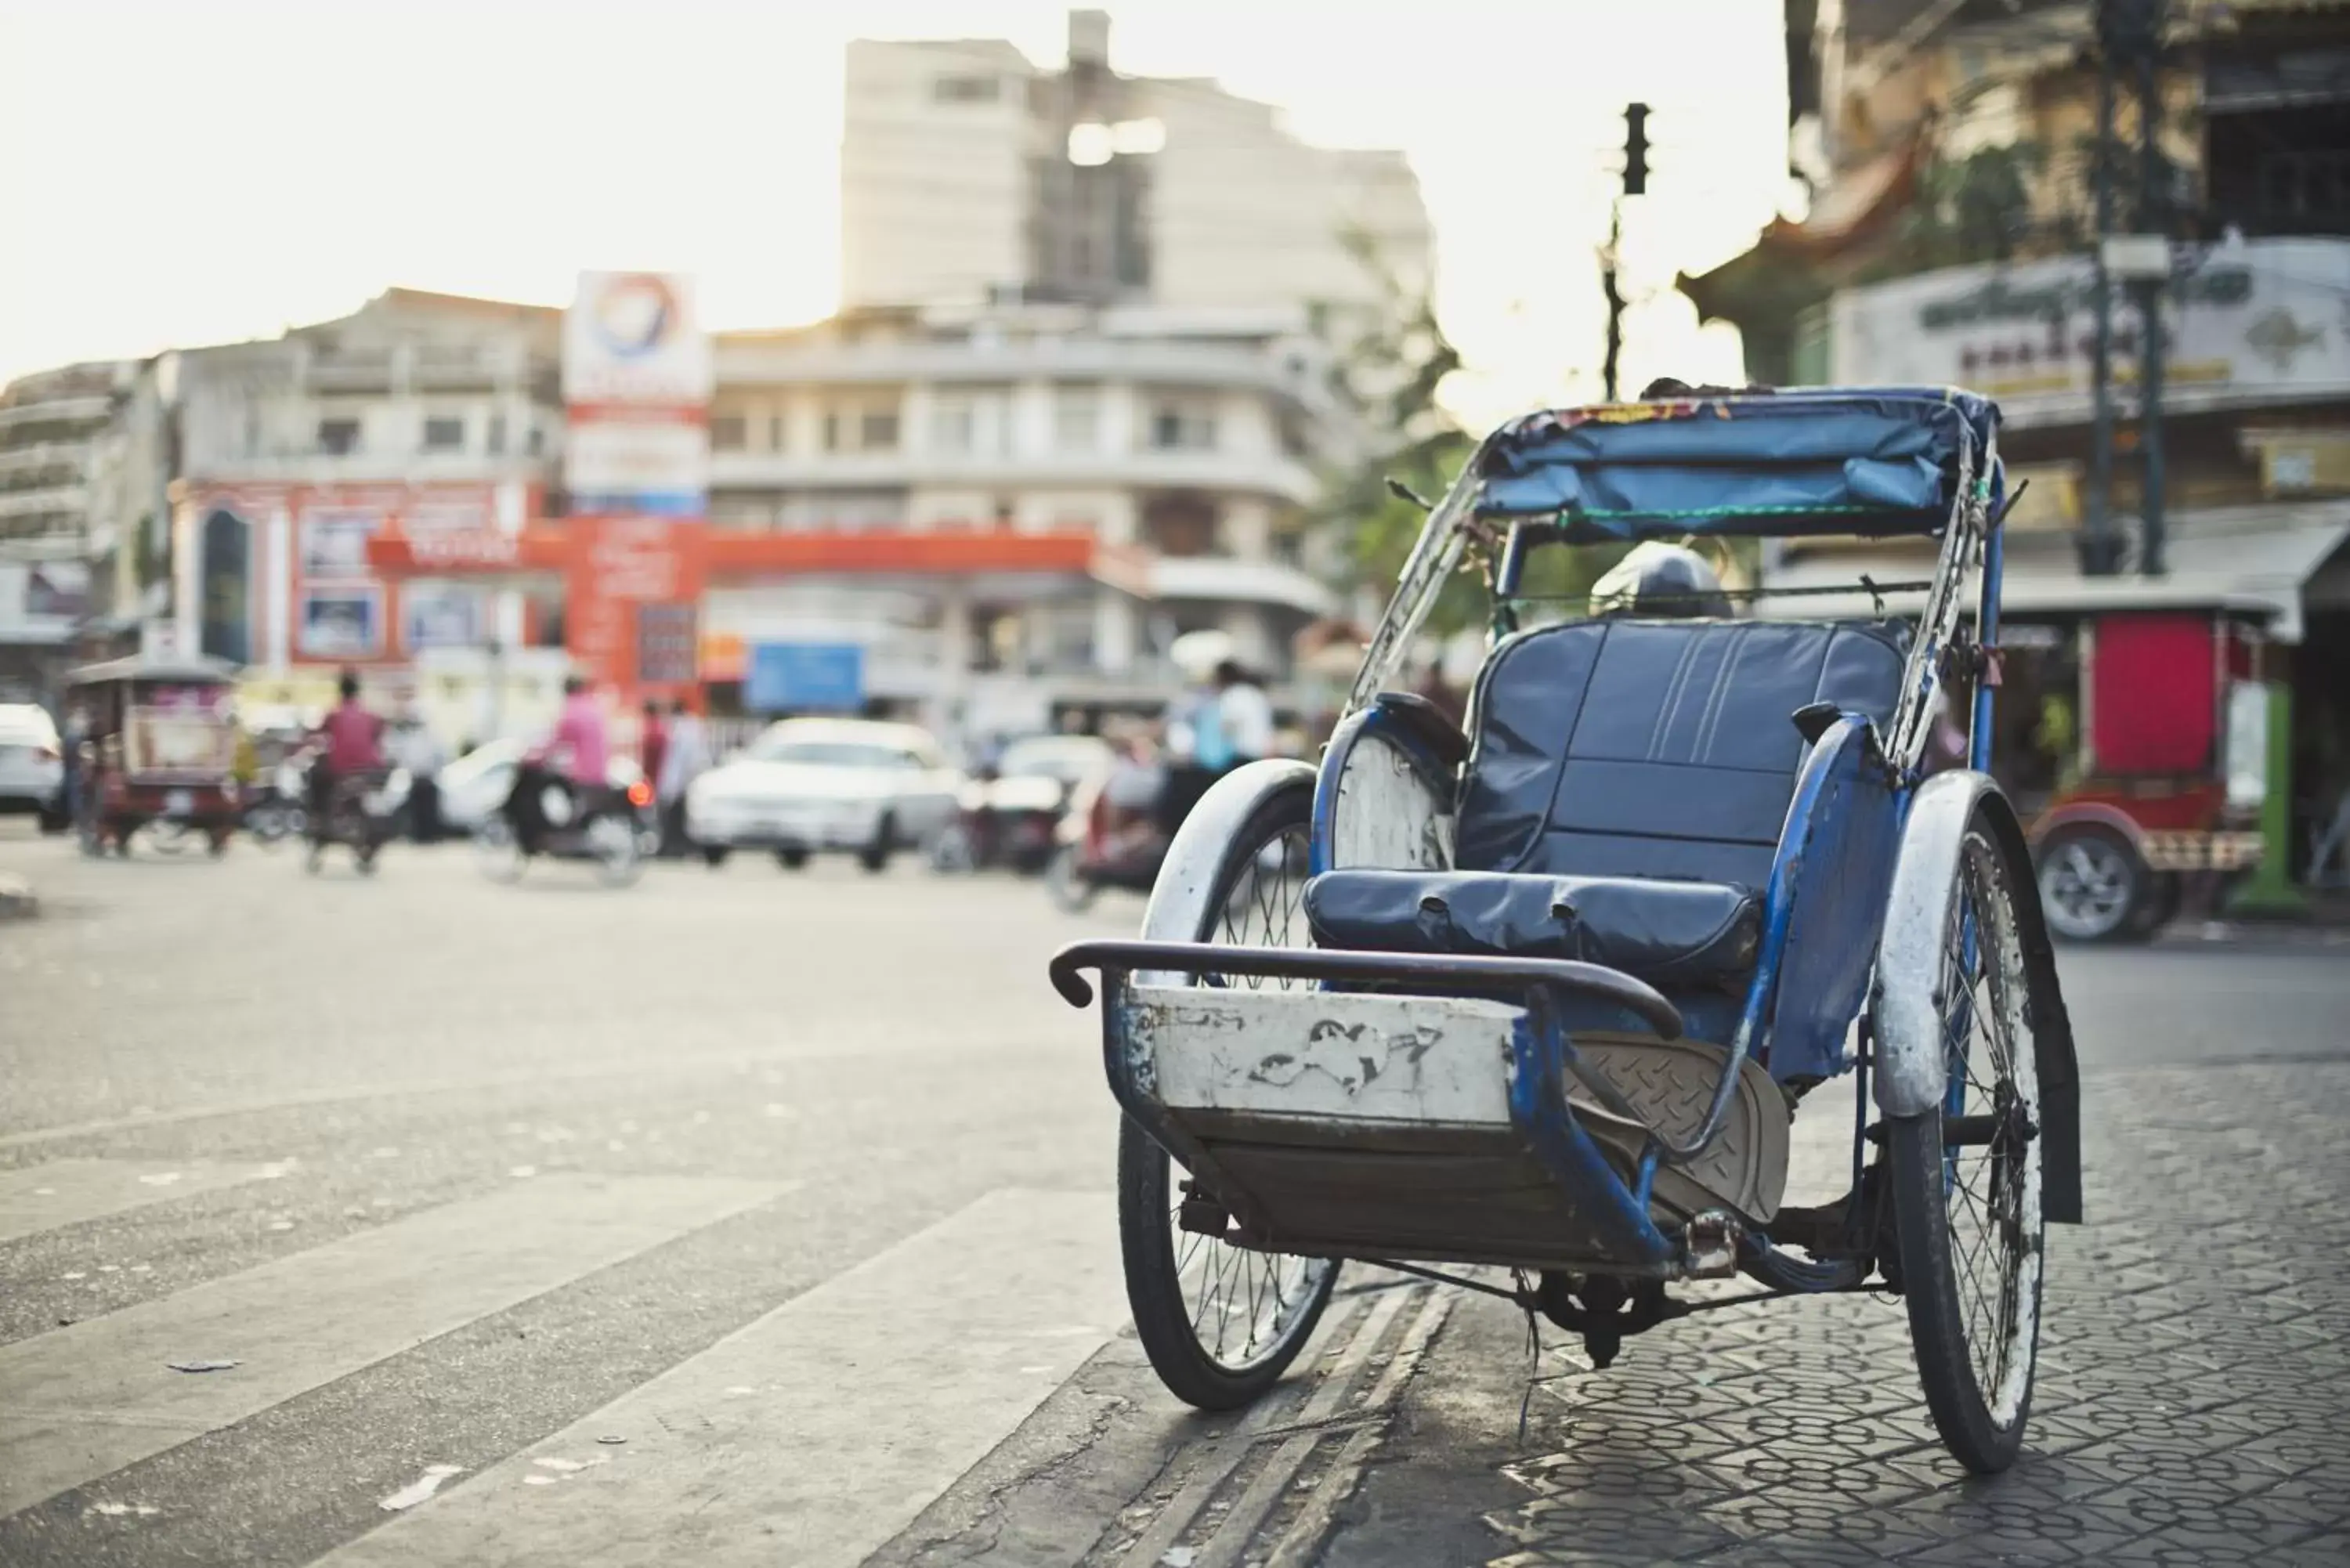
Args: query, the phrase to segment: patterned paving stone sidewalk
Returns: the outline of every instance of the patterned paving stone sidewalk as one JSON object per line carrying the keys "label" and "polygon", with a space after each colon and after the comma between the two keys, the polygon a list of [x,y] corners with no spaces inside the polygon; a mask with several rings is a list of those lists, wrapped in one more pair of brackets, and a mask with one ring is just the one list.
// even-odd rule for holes
{"label": "patterned paving stone sidewalk", "polygon": [[[1494,1566],[1701,1562],[1731,1564],[1953,1563],[2341,1564],[2350,1562],[2350,1063],[2125,1072],[2091,1079],[2085,1098],[2089,1225],[2054,1229],[2041,1364],[2025,1458],[2002,1479],[1969,1480],[1939,1447],[1922,1405],[1899,1302],[1866,1296],[1770,1303],[1701,1314],[1632,1342],[1615,1368],[1596,1374],[1575,1350],[1547,1345],[1523,1444],[1499,1466],[1515,1501],[1484,1514]],[[1346,1521],[1393,1522],[1415,1461],[1432,1489],[1439,1451],[1477,1447],[1444,1424],[1441,1385],[1464,1356],[1504,1354],[1504,1303],[1461,1311],[1416,1384],[1415,1398],[1440,1402],[1406,1417],[1323,1558],[1329,1564],[1389,1560],[1372,1529],[1350,1532]]]}

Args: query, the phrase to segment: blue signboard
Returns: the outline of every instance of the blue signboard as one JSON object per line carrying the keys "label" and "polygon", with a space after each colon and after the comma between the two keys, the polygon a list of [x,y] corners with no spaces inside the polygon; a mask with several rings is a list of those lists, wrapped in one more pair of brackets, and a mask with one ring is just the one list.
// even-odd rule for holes
{"label": "blue signboard", "polygon": [[860,644],[765,643],[751,647],[744,684],[743,705],[755,711],[809,711],[858,712],[865,701],[864,649]]}

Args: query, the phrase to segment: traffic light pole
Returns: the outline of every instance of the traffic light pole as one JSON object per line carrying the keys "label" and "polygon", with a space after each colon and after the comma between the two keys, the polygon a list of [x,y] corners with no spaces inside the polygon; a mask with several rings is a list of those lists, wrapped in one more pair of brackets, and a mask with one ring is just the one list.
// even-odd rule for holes
{"label": "traffic light pole", "polygon": [[1607,310],[1603,374],[1605,400],[1610,403],[1619,401],[1619,362],[1622,341],[1622,317],[1625,304],[1617,281],[1617,256],[1621,229],[1621,199],[1611,202],[1611,226],[1601,277]]}

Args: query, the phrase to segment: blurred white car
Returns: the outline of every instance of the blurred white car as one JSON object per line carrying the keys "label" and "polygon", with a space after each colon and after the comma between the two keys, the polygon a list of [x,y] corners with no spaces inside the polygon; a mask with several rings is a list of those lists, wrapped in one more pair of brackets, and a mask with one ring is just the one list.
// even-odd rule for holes
{"label": "blurred white car", "polygon": [[[519,738],[492,741],[443,765],[434,776],[438,791],[438,814],[445,832],[470,836],[489,815],[503,805],[512,792],[515,771],[529,745]],[[613,789],[625,792],[641,778],[641,769],[634,757],[616,755],[608,760],[606,778]]]}
{"label": "blurred white car", "polygon": [[38,812],[46,826],[53,826],[61,820],[64,770],[62,746],[53,721],[45,710],[33,704],[0,704],[0,813]]}
{"label": "blurred white car", "polygon": [[931,733],[912,725],[858,720],[795,719],[771,725],[746,751],[697,778],[686,792],[686,832],[714,867],[736,848],[769,850],[786,867],[800,867],[812,852],[852,851],[868,869],[882,869],[893,850],[926,842],[944,827],[954,811],[961,779]]}

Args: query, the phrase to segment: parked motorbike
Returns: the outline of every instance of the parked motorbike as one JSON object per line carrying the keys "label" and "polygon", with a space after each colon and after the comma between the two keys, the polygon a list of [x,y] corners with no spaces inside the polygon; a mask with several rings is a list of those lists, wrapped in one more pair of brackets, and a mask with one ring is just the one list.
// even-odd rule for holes
{"label": "parked motorbike", "polygon": [[514,785],[503,805],[484,817],[473,838],[478,866],[495,881],[515,881],[536,857],[592,862],[608,885],[619,886],[632,882],[641,871],[649,831],[657,848],[659,839],[650,789],[636,787],[625,792],[576,785],[542,767],[527,763],[516,768]]}
{"label": "parked motorbike", "polygon": [[956,814],[931,846],[932,869],[955,873],[1005,867],[1027,876],[1046,869],[1055,855],[1059,827],[1073,793],[1060,780],[1040,775],[997,776],[983,774],[968,781],[960,792]]}
{"label": "parked motorbike", "polygon": [[360,872],[372,876],[380,846],[397,835],[399,812],[409,790],[406,770],[390,769],[348,774],[335,779],[328,794],[325,820],[313,826],[304,868],[314,874],[322,867],[328,846],[349,847]]}
{"label": "parked motorbike", "polygon": [[1084,911],[1105,887],[1147,893],[1152,888],[1171,838],[1155,815],[1137,815],[1118,811],[1110,801],[1106,775],[1090,778],[1079,785],[1055,830],[1055,847],[1044,873],[1048,894],[1057,907],[1071,913]]}

